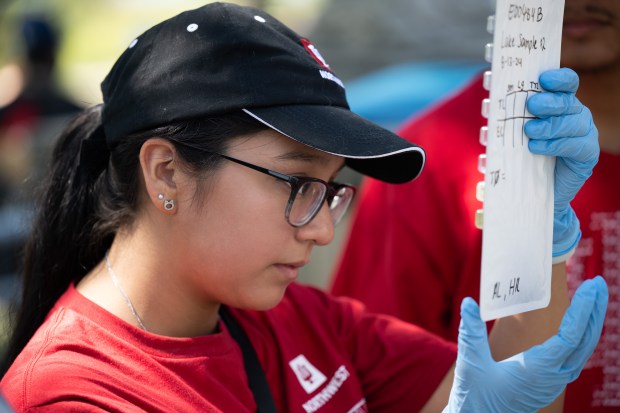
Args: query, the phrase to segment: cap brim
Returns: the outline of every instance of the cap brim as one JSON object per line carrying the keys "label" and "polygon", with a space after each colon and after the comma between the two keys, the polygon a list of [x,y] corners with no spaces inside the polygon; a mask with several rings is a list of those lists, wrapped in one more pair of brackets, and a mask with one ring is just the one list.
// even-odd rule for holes
{"label": "cap brim", "polygon": [[287,105],[285,106],[243,109],[246,113],[271,128],[301,143],[325,152],[344,157],[348,166],[361,173],[391,183],[403,183],[415,179],[421,172],[425,163],[425,153],[422,148],[375,124],[359,116],[347,109],[335,106],[315,105]]}

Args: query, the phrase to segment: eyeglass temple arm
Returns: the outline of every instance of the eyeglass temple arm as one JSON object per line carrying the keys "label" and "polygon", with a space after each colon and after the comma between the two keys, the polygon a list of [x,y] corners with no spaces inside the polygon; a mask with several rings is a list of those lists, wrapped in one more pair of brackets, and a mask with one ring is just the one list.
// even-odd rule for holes
{"label": "eyeglass temple arm", "polygon": [[225,155],[217,154],[221,157],[233,162],[255,170],[275,177],[283,180],[288,182],[292,181],[295,177],[284,174],[256,165]]}

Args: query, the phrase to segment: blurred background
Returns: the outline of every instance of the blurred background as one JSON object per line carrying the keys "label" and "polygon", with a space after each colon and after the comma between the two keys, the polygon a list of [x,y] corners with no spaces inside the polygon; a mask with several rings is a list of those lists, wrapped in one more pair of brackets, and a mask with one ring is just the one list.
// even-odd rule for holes
{"label": "blurred background", "polygon": [[[41,176],[45,173],[51,145],[59,131],[77,111],[101,101],[99,86],[115,60],[133,39],[149,27],[184,10],[198,7],[209,2],[189,0],[0,0],[0,357],[7,327],[9,305],[17,299],[19,284],[19,262],[21,249],[30,227],[33,195]],[[304,36],[309,37],[347,87],[347,95],[353,111],[394,131],[406,120],[455,91],[488,65],[483,59],[484,45],[492,40],[486,29],[486,18],[493,13],[495,2],[490,0],[258,0],[234,2],[264,9]],[[327,285],[342,242],[347,233],[348,222],[346,218],[337,229],[335,243],[315,250],[313,262],[302,270],[301,281],[323,287]],[[344,171],[341,180],[359,184],[362,178],[351,171]]]}

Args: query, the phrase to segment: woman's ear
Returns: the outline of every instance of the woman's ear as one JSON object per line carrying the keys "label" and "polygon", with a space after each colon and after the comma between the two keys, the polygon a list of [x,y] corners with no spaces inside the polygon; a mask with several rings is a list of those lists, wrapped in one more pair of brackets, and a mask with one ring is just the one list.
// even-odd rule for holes
{"label": "woman's ear", "polygon": [[148,197],[155,207],[166,214],[175,214],[177,209],[177,185],[175,179],[175,172],[178,176],[178,163],[175,162],[176,156],[176,151],[173,144],[167,140],[159,138],[151,138],[144,143],[141,148],[139,157]]}

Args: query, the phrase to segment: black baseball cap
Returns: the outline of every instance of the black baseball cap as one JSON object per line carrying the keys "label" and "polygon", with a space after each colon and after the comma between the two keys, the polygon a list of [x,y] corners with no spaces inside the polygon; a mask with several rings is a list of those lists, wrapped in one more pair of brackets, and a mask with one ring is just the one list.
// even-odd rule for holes
{"label": "black baseball cap", "polygon": [[120,57],[102,83],[103,101],[103,122],[107,143],[110,148],[129,134],[188,119],[217,116],[242,111],[276,131],[315,149],[344,157],[348,166],[364,174],[392,183],[407,182],[417,177],[425,164],[425,154],[422,148],[351,112],[347,103],[344,86],[314,45],[262,10],[226,3],[211,3],[202,7],[182,13],[151,28],[134,40]]}

